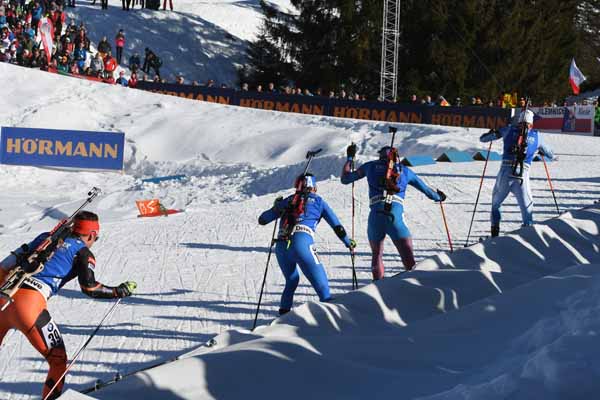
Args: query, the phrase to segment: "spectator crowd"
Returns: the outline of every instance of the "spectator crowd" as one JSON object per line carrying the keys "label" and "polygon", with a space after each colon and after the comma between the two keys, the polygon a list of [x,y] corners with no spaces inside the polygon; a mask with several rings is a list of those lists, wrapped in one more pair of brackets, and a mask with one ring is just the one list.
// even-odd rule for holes
{"label": "spectator crowd", "polygon": [[[135,86],[137,82],[137,75],[139,68],[146,73],[155,72],[154,81],[160,81],[160,69],[163,61],[151,50],[146,47],[143,64],[139,54],[133,53],[129,59],[130,78],[125,78],[125,71],[122,66],[126,41],[124,29],[119,29],[112,42],[105,36],[94,46],[88,35],[83,21],[78,26],[73,19],[68,24],[64,6],[75,7],[75,0],[69,0],[68,5],[61,0],[0,0],[0,62],[5,62],[25,67],[61,73],[66,73],[110,83],[116,83],[126,86]],[[46,34],[52,36],[52,47],[47,50],[40,30],[42,26],[50,27]]]}
{"label": "spectator crowd", "polygon": [[[136,87],[139,74],[141,80],[166,83],[159,73],[163,60],[153,51],[146,46],[143,59],[139,53],[132,53],[127,61],[129,72],[127,77],[123,62],[126,45],[126,34],[122,28],[117,31],[112,41],[105,36],[94,46],[87,33],[85,25],[82,21],[77,25],[73,19],[67,24],[67,17],[64,7],[76,7],[76,0],[0,0],[0,61],[31,68],[74,75],[124,86]],[[238,89],[244,92],[267,93],[303,96],[316,96],[342,100],[363,101],[383,101],[379,99],[369,99],[364,94],[347,92],[344,87],[336,91],[328,90],[303,88],[298,85],[287,85],[279,87],[272,82],[264,86],[259,84],[251,90],[247,83],[242,83]],[[396,101],[405,104],[433,106],[510,107],[525,105],[525,98],[520,98],[516,104],[507,104],[502,96],[486,100],[474,95],[465,102],[458,96],[451,103],[441,93],[434,101],[431,95],[418,96],[413,93],[408,99]],[[122,0],[123,11],[136,6],[158,8],[161,0]],[[45,49],[39,26],[48,26],[48,20],[52,25],[53,45],[51,49]],[[187,84],[183,76],[179,73],[175,78],[176,84]],[[208,87],[216,87],[215,80],[209,79],[202,85]],[[172,0],[163,0],[163,9],[166,9],[168,2],[172,11]],[[108,8],[108,0],[99,0],[102,8]],[[556,102],[544,102],[544,106],[557,106]],[[191,85],[197,86],[201,85],[198,81],[192,81]],[[221,84],[220,88],[227,88],[226,84]]]}

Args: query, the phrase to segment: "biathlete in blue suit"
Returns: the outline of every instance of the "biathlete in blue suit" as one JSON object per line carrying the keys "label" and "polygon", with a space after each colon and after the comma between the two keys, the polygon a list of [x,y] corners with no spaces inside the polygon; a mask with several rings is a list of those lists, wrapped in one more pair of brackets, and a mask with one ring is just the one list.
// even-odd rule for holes
{"label": "biathlete in blue suit", "polygon": [[310,173],[297,177],[295,188],[302,192],[303,202],[301,210],[295,210],[299,214],[293,217],[291,223],[287,224],[283,221],[290,221],[291,214],[295,212],[291,206],[294,194],[284,199],[278,198],[273,207],[259,215],[259,225],[265,225],[279,218],[282,220],[275,248],[275,253],[280,267],[286,281],[284,290],[281,298],[279,315],[289,312],[293,304],[293,296],[299,282],[298,265],[308,279],[318,295],[320,300],[325,302],[331,299],[330,291],[327,276],[323,265],[319,259],[314,244],[314,235],[317,225],[323,217],[347,248],[352,249],[356,246],[355,242],[349,238],[336,215],[323,198],[316,194],[316,186],[314,177]]}
{"label": "biathlete in blue suit", "polygon": [[374,281],[384,277],[383,251],[385,235],[389,235],[398,251],[406,270],[411,270],[415,264],[411,234],[403,219],[404,203],[407,186],[411,185],[420,191],[433,201],[443,201],[447,198],[444,193],[439,190],[435,191],[427,186],[413,171],[398,162],[394,164],[394,171],[399,174],[396,184],[397,192],[393,195],[390,213],[384,210],[384,204],[385,178],[388,167],[388,155],[392,148],[388,146],[383,147],[379,152],[379,159],[367,162],[354,171],[351,171],[351,165],[357,150],[356,145],[352,144],[347,149],[348,160],[344,165],[341,177],[342,184],[348,184],[366,177],[369,185],[370,211],[368,219],[368,238],[372,253],[371,267]]}
{"label": "biathlete in blue suit", "polygon": [[[58,247],[41,272],[26,279],[14,296],[14,303],[0,314],[0,345],[8,332],[13,329],[21,331],[35,348],[47,361],[50,367],[42,392],[42,398],[55,399],[60,396],[64,382],[64,376],[67,366],[67,356],[64,343],[57,324],[52,318],[47,308],[47,300],[56,294],[67,283],[76,278],[83,293],[90,297],[107,299],[127,297],[133,293],[137,286],[136,282],[126,281],[115,287],[105,286],[97,281],[94,274],[96,263],[95,258],[90,249],[99,238],[100,226],[97,215],[88,211],[81,211],[75,216],[71,235]],[[30,243],[21,246],[0,262],[0,285],[4,282],[10,271],[18,265],[23,266],[27,263],[27,258],[50,233],[43,233]],[[0,299],[0,307],[8,300]]]}
{"label": "biathlete in blue suit", "polygon": [[[510,125],[499,130],[492,130],[480,137],[480,142],[488,142],[503,138],[503,150],[502,165],[497,176],[492,197],[491,222],[491,236],[495,237],[499,235],[501,216],[501,205],[511,191],[514,194],[521,211],[523,226],[533,225],[533,199],[530,185],[529,172],[532,161],[537,151],[551,160],[556,158],[549,147],[545,145],[539,132],[533,128],[533,111],[525,110],[519,116],[519,125]],[[514,149],[522,124],[526,124],[528,129],[527,138],[527,144],[522,176],[518,177],[513,176],[512,166],[516,156]]]}

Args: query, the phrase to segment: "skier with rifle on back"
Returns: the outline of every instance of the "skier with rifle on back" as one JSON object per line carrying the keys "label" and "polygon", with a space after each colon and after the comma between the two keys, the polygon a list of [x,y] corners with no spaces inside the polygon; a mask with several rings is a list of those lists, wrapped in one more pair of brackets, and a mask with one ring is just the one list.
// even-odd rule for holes
{"label": "skier with rifle on back", "polygon": [[349,237],[333,211],[324,199],[317,195],[316,181],[312,174],[305,172],[296,178],[295,185],[296,193],[284,199],[280,198],[276,199],[274,206],[260,215],[259,220],[259,225],[265,225],[281,217],[280,229],[276,240],[275,253],[282,272],[286,281],[280,304],[279,315],[283,315],[291,310],[293,303],[293,296],[299,282],[298,265],[319,296],[320,301],[326,302],[331,300],[330,290],[326,273],[323,265],[319,259],[314,244],[314,236],[316,228],[322,217],[331,226],[338,237],[349,250],[356,248],[356,243]]}
{"label": "skier with rifle on back", "polygon": [[[16,329],[22,332],[38,352],[44,356],[50,367],[43,389],[42,399],[55,399],[60,396],[64,382],[63,375],[67,367],[67,354],[59,329],[47,309],[47,300],[72,279],[77,278],[82,291],[90,297],[110,299],[130,296],[138,286],[132,281],[125,282],[115,287],[106,286],[96,281],[94,273],[96,261],[90,249],[99,238],[100,228],[97,214],[86,211],[80,211],[69,218],[67,226],[62,222],[51,233],[42,233],[30,243],[21,246],[0,262],[0,284],[3,290],[0,297],[0,344],[9,330]],[[9,283],[19,274],[25,279],[12,288]],[[51,254],[43,253],[47,248],[52,249]],[[42,254],[46,254],[41,262],[37,258]],[[55,236],[57,230],[63,234]]]}
{"label": "skier with rifle on back", "polygon": [[498,173],[492,196],[491,223],[491,237],[499,236],[501,216],[501,206],[510,192],[514,193],[521,212],[523,226],[533,225],[533,198],[530,185],[529,174],[532,160],[537,152],[551,160],[556,159],[551,149],[545,145],[539,132],[533,128],[534,113],[526,107],[519,115],[517,124],[507,126],[498,130],[493,129],[479,137],[481,142],[487,142],[503,138],[503,150],[502,165]]}
{"label": "skier with rifle on back", "polygon": [[374,281],[384,278],[383,250],[385,236],[389,235],[401,257],[405,270],[411,271],[415,264],[411,234],[403,219],[405,194],[408,185],[415,187],[429,198],[437,202],[443,202],[447,196],[440,190],[435,191],[427,186],[413,171],[400,163],[397,150],[393,145],[396,130],[393,126],[390,130],[393,134],[391,145],[382,147],[379,152],[379,159],[362,164],[358,169],[352,172],[351,167],[357,151],[357,145],[351,144],[347,149],[347,161],[344,165],[341,177],[341,184],[348,184],[366,177],[369,185],[370,211],[368,221],[368,238],[372,253],[371,267]]}

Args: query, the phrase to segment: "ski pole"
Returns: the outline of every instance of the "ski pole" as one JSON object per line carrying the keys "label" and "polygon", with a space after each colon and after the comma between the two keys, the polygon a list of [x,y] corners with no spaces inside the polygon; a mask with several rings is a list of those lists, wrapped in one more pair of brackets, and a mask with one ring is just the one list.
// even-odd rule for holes
{"label": "ski pole", "polygon": [[303,173],[303,175],[307,173],[308,170],[312,160],[316,155],[322,151],[322,149],[317,149],[319,150],[312,151],[308,151],[306,155],[307,163],[305,166]]}
{"label": "ski pole", "polygon": [[260,293],[256,311],[252,329],[252,332],[256,328],[257,320],[262,299],[264,289],[266,281],[268,269],[272,252],[273,246],[275,242],[275,237],[277,225],[277,221],[276,219],[274,226],[272,235],[271,242],[268,254],[263,280]]}
{"label": "ski pole", "polygon": [[354,250],[352,250],[350,251],[352,270],[352,289],[354,290],[358,289],[358,283],[355,266],[355,255]]}
{"label": "ski pole", "polygon": [[557,211],[557,212],[560,217],[560,212],[559,208],[555,194],[552,183],[551,179],[547,165],[544,155],[540,155],[544,164],[544,166],[546,173],[548,181],[551,191],[555,204]]}
{"label": "ski pole", "polygon": [[441,212],[442,214],[443,220],[447,234],[450,250],[450,252],[453,252],[453,247],[451,239],[451,237],[448,226],[442,201],[439,202],[441,208]]}
{"label": "ski pole", "polygon": [[105,315],[94,331],[85,342],[78,351],[73,358],[73,359],[49,392],[44,398],[43,400],[47,400],[51,396],[53,392],[66,375],[67,373],[75,363],[80,355],[87,347],[93,338],[97,333],[106,320],[113,314],[118,304],[121,302],[122,298],[119,298]]}
{"label": "ski pole", "polygon": [[[352,184],[351,192],[352,198],[352,218],[351,231],[352,239],[356,238],[355,237],[355,184],[353,181]],[[353,250],[351,250],[352,274],[352,290],[358,289],[358,283],[355,266],[355,254]],[[351,171],[354,172],[354,160],[352,160],[351,165]],[[354,145],[354,142],[351,143]]]}
{"label": "ski pole", "polygon": [[483,181],[484,179],[487,166],[491,151],[491,149],[493,142],[491,141],[489,145],[484,166],[483,172],[480,181],[480,183],[476,200],[474,207],[467,237],[464,248],[465,247],[469,246],[468,245],[471,232],[479,199],[482,188]]}

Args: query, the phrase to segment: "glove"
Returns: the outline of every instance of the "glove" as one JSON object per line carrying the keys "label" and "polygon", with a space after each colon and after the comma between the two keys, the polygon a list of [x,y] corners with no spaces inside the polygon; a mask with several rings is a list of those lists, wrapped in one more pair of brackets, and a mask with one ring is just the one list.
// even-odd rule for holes
{"label": "glove", "polygon": [[353,159],[355,156],[357,151],[357,147],[356,144],[353,143],[347,147],[347,156],[349,159]]}
{"label": "glove", "polygon": [[436,191],[440,198],[439,202],[443,202],[445,201],[447,197],[444,192],[440,191],[442,190],[437,189]]}
{"label": "glove", "polygon": [[284,197],[280,196],[276,198],[273,203],[273,207],[277,207],[278,203],[282,201]]}
{"label": "glove", "polygon": [[351,251],[355,249],[357,245],[354,239],[349,239],[348,249],[352,250]]}
{"label": "glove", "polygon": [[122,283],[116,288],[117,296],[120,298],[127,297],[133,294],[133,293],[137,287],[137,286],[136,282],[132,281],[127,281]]}

